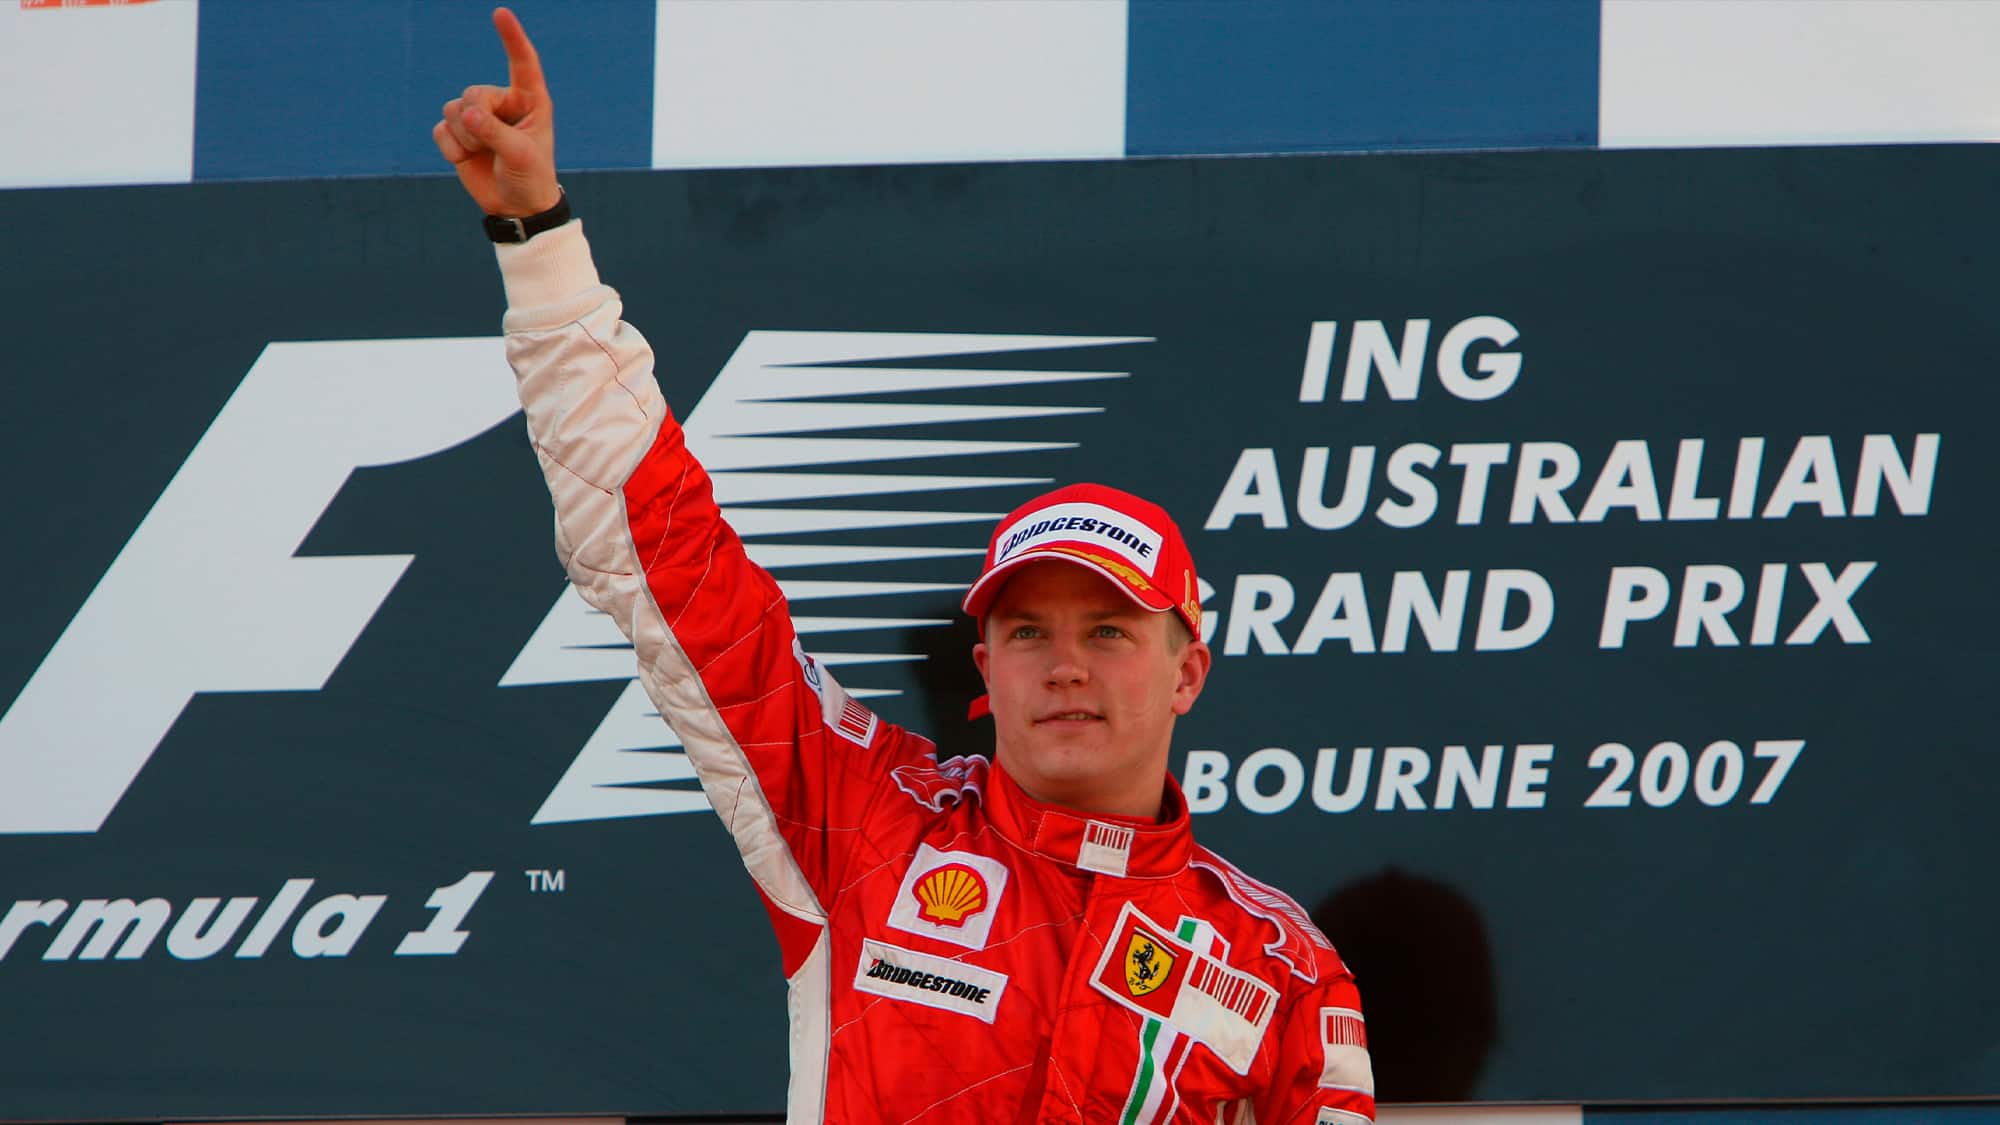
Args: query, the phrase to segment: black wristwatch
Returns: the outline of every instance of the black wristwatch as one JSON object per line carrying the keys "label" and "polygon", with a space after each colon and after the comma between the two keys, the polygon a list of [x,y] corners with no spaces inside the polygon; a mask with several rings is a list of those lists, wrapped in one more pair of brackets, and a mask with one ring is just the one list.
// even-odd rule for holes
{"label": "black wristwatch", "polygon": [[570,222],[572,214],[565,192],[559,187],[559,198],[555,205],[544,211],[525,217],[498,216],[489,214],[484,217],[484,230],[494,243],[510,244],[523,243],[535,235]]}

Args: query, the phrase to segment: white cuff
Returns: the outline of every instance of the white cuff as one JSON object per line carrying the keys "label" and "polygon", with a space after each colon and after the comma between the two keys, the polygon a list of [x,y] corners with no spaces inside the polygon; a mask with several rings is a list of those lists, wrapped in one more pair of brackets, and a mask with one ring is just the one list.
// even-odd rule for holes
{"label": "white cuff", "polygon": [[601,284],[580,219],[574,220],[517,244],[495,244],[495,250],[508,302],[507,329],[515,330],[549,326],[537,323],[536,311],[563,304]]}

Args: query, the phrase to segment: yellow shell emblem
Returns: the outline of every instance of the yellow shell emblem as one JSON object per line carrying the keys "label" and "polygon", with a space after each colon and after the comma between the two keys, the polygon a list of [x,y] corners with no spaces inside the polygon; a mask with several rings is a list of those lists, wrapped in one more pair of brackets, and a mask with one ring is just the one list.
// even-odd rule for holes
{"label": "yellow shell emblem", "polygon": [[920,913],[923,918],[940,925],[961,926],[966,918],[984,909],[987,904],[987,890],[984,879],[978,872],[963,864],[950,864],[933,871],[918,882],[913,892],[921,907]]}
{"label": "yellow shell emblem", "polygon": [[1156,990],[1168,980],[1176,960],[1168,950],[1140,931],[1131,935],[1125,959],[1125,979],[1127,987],[1133,996],[1143,996]]}

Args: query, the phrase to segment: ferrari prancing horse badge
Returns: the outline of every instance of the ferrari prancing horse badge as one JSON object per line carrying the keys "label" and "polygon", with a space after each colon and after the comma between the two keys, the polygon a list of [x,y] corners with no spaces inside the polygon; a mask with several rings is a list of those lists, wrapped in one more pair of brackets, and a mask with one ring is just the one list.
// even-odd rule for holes
{"label": "ferrari prancing horse badge", "polygon": [[1129,941],[1125,961],[1125,982],[1133,997],[1143,996],[1156,990],[1170,977],[1175,960],[1172,955],[1141,931],[1133,933]]}

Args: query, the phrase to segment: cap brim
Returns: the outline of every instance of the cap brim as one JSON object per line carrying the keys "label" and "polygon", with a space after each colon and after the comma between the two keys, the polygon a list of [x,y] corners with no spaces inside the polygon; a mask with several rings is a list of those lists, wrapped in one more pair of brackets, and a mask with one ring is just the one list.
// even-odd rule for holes
{"label": "cap brim", "polygon": [[983,619],[1010,573],[1026,563],[1047,560],[1064,561],[1097,573],[1136,604],[1149,612],[1162,613],[1175,609],[1175,602],[1157,587],[1150,584],[1143,590],[1109,568],[1076,553],[1088,545],[1081,544],[1047,543],[1021,552],[989,570],[970,588],[961,603],[963,611],[976,619]]}

